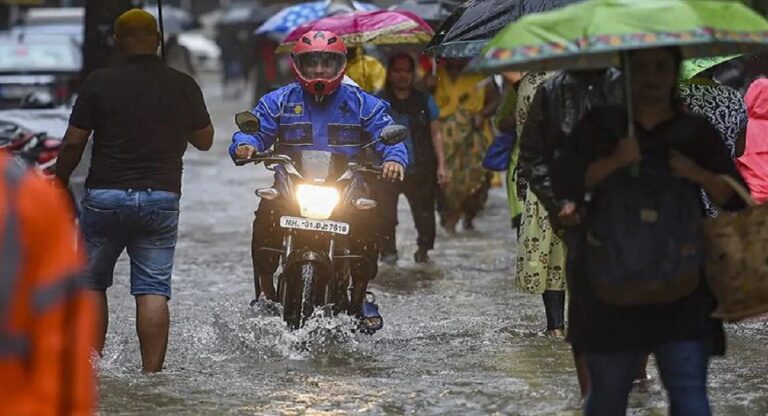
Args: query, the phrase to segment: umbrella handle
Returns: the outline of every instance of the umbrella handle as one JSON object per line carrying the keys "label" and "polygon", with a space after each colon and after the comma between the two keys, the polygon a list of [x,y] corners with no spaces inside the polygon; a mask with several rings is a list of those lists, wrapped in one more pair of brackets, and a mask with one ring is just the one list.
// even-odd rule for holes
{"label": "umbrella handle", "polygon": [[[627,137],[631,138],[636,137],[636,130],[634,122],[634,104],[632,98],[632,75],[629,60],[629,51],[622,51],[621,58],[622,71],[624,76],[625,102],[627,113]],[[630,176],[637,178],[640,174],[640,163],[632,163],[630,166]]]}
{"label": "umbrella handle", "polygon": [[162,59],[165,61],[165,47],[164,30],[163,13],[162,0],[157,0],[158,14],[158,19],[160,35],[160,51]]}

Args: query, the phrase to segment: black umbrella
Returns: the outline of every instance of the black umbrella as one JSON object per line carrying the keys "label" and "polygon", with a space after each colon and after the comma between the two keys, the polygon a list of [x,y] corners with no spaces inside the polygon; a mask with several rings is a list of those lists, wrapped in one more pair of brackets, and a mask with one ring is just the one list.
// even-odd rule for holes
{"label": "black umbrella", "polygon": [[404,2],[392,7],[392,9],[399,10],[405,10],[410,11],[417,15],[430,24],[434,28],[440,25],[462,2],[461,0],[405,0]]}
{"label": "black umbrella", "polygon": [[444,22],[438,29],[435,36],[425,49],[429,53],[436,56],[454,58],[464,58],[477,56],[485,44],[504,27],[526,15],[550,10],[580,1],[581,0],[469,0],[457,8]]}

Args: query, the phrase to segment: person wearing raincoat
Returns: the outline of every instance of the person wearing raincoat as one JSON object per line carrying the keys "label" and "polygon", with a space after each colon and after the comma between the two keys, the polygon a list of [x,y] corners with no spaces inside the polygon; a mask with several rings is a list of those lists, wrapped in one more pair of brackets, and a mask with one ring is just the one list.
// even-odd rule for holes
{"label": "person wearing raincoat", "polygon": [[386,70],[381,62],[373,56],[366,55],[361,47],[350,48],[348,55],[346,75],[354,81],[360,88],[369,93],[375,94],[381,91],[384,87],[386,80]]}
{"label": "person wearing raincoat", "polygon": [[67,415],[82,416],[92,415],[96,405],[96,387],[91,358],[96,342],[95,324],[96,314],[94,299],[82,286],[80,276],[85,260],[77,248],[78,233],[73,218],[72,206],[63,190],[20,166],[5,151],[0,151],[0,254],[0,397],[0,415],[29,416]]}
{"label": "person wearing raincoat", "polygon": [[753,198],[759,203],[765,203],[768,199],[768,79],[763,78],[753,82],[747,91],[745,98],[749,114],[749,120],[746,133],[746,139],[744,153],[737,160],[737,167],[747,183]]}

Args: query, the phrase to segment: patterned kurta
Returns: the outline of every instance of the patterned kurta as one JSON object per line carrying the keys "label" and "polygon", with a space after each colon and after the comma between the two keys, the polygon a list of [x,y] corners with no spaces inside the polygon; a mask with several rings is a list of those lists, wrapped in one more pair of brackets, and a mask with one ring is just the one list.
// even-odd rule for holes
{"label": "patterned kurta", "polygon": [[472,117],[482,111],[485,99],[485,89],[481,82],[486,78],[481,75],[463,74],[453,80],[443,68],[439,68],[435,98],[440,110],[441,129],[447,169],[450,175],[450,180],[443,190],[444,199],[441,211],[444,218],[459,215],[462,211],[462,206],[467,199],[485,183],[487,171],[481,166],[483,158],[492,138],[490,122],[486,120],[480,130],[472,126]]}
{"label": "patterned kurta", "polygon": [[[527,185],[520,176],[516,174],[518,187],[518,196],[525,201],[523,215],[521,219],[516,270],[516,284],[520,289],[530,293],[540,294],[547,290],[565,290],[565,265],[566,255],[564,242],[555,234],[550,224],[547,211],[533,192],[528,192]],[[522,130],[528,115],[529,107],[539,85],[555,73],[529,73],[521,81],[518,92],[517,117],[518,137],[522,137]],[[515,153],[519,152],[519,141]]]}
{"label": "patterned kurta", "polygon": [[[726,86],[716,85],[680,84],[678,90],[682,103],[690,113],[705,117],[719,133],[724,145],[728,149],[731,159],[735,157],[736,142],[739,135],[746,127],[748,118],[746,106],[743,98],[736,90]],[[719,212],[702,188],[701,193],[707,217],[717,217]]]}

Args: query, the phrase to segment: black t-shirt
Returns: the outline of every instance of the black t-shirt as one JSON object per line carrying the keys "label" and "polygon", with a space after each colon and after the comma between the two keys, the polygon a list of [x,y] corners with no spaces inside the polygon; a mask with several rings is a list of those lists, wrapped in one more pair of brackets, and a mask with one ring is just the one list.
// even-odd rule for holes
{"label": "black t-shirt", "polygon": [[90,170],[86,182],[86,188],[107,189],[154,189],[180,193],[181,186],[182,160],[191,131],[205,129],[211,122],[199,87],[191,77],[168,67],[155,55],[131,55],[126,57],[117,65],[94,72],[84,82],[70,118],[70,124],[81,129],[94,131],[93,151]]}

